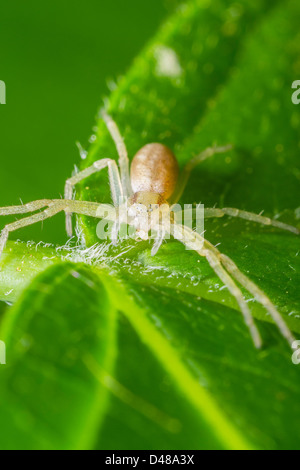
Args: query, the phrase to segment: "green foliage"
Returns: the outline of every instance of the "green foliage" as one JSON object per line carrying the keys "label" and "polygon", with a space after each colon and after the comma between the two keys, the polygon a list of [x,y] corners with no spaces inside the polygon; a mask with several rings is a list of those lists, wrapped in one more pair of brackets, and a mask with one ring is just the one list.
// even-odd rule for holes
{"label": "green foliage", "polygon": [[[298,435],[299,409],[298,404],[299,370],[291,361],[291,352],[264,310],[254,302],[250,304],[266,345],[262,351],[255,351],[235,302],[204,260],[175,241],[166,242],[154,258],[150,256],[151,243],[125,241],[112,248],[106,245],[100,254],[92,247],[90,253],[66,250],[58,253],[49,248],[29,248],[20,244],[9,244],[0,266],[1,299],[18,301],[13,307],[4,311],[1,338],[7,342],[8,366],[0,374],[1,395],[0,417],[7,431],[0,444],[2,448],[103,448],[107,449],[254,448],[299,448]],[[108,109],[118,123],[131,157],[146,142],[160,141],[174,149],[181,166],[192,156],[213,143],[234,143],[235,149],[230,154],[215,157],[197,168],[182,198],[182,203],[202,202],[207,206],[228,206],[265,213],[295,225],[299,214],[299,173],[298,165],[300,112],[291,102],[291,85],[300,73],[300,38],[299,34],[300,6],[294,2],[244,0],[239,2],[194,0],[179,8],[138,59],[109,98]],[[206,221],[206,237],[234,260],[240,268],[269,295],[293,330],[300,334],[300,299],[298,286],[300,279],[299,239],[295,235],[241,221],[224,219]],[[97,133],[83,166],[103,157],[117,157],[116,150],[103,123],[99,120]],[[78,195],[81,199],[110,202],[107,175],[98,174],[83,184]],[[97,220],[82,218],[80,224],[88,246],[96,243]],[[38,270],[43,272],[25,289],[30,279]],[[70,263],[65,260],[89,262],[92,266]],[[166,71],[166,56],[172,61]]]}

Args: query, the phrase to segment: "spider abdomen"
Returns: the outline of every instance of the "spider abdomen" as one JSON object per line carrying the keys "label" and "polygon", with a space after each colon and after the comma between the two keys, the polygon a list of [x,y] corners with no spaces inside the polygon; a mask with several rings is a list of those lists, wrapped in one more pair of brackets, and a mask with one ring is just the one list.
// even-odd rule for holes
{"label": "spider abdomen", "polygon": [[178,177],[179,169],[177,161],[174,155],[170,149],[162,144],[158,143],[150,143],[141,148],[134,157],[131,164],[131,184],[134,193],[140,193],[138,192],[160,194],[162,198],[167,199],[172,195],[175,189]]}

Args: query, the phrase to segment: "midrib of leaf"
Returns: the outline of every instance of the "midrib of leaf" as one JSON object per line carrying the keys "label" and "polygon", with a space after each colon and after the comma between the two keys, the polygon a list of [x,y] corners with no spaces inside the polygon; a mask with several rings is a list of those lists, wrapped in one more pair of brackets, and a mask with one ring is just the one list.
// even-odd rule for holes
{"label": "midrib of leaf", "polygon": [[[253,449],[253,445],[236,429],[211,396],[196,380],[181,361],[177,353],[174,349],[150,322],[146,317],[144,311],[131,299],[119,279],[112,280],[112,277],[104,277],[100,275],[101,278],[117,308],[124,313],[138,334],[141,339],[153,353],[160,363],[170,375],[178,388],[190,402],[207,424],[212,434],[221,442],[222,446],[228,449]],[[118,295],[115,294],[117,290]]]}
{"label": "midrib of leaf", "polygon": [[[116,324],[116,316],[109,315],[110,323],[110,327],[107,332],[107,341],[109,346],[107,350],[106,360],[102,365],[101,371],[103,375],[103,380],[98,380],[98,392],[95,393],[94,403],[91,404],[90,413],[84,420],[83,427],[83,432],[80,434],[77,445],[77,449],[89,449],[93,448],[96,442],[96,437],[100,429],[104,419],[107,408],[109,405],[109,391],[107,387],[105,387],[105,377],[107,373],[113,376],[116,352],[116,337],[117,333]],[[107,390],[103,394],[103,389]]]}

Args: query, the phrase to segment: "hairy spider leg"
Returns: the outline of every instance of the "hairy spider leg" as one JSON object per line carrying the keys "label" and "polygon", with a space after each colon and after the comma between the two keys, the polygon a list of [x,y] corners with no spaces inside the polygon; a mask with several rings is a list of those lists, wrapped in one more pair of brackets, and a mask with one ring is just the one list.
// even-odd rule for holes
{"label": "hairy spider leg", "polygon": [[113,245],[116,246],[118,241],[118,238],[120,230],[120,220],[118,217],[114,222],[111,231],[111,240]]}
{"label": "hairy spider leg", "polygon": [[214,250],[207,246],[204,247],[205,239],[185,226],[176,224],[171,224],[171,234],[178,240],[186,246],[197,252],[201,256],[205,257],[216,274],[228,289],[231,294],[235,297],[250,333],[254,344],[256,348],[260,348],[262,345],[260,334],[255,324],[249,308],[240,289],[223,267],[219,259]]}
{"label": "hairy spider leg", "polygon": [[164,240],[165,236],[165,230],[163,227],[159,228],[159,229],[151,250],[151,255],[154,256],[155,256],[162,244]]}
{"label": "hairy spider leg", "polygon": [[9,233],[27,226],[31,225],[49,218],[62,211],[99,218],[104,217],[114,221],[116,218],[116,213],[114,209],[106,204],[101,204],[93,202],[78,201],[72,200],[42,200],[36,201],[20,206],[13,206],[4,208],[0,208],[0,215],[6,215],[19,214],[37,210],[42,208],[48,206],[46,210],[19,220],[5,226],[0,235],[0,259],[8,239]]}
{"label": "hairy spider leg", "polygon": [[249,292],[253,295],[258,302],[263,305],[274,321],[283,337],[285,337],[290,345],[293,343],[294,339],[293,335],[280,314],[272,302],[262,290],[238,269],[234,262],[227,256],[222,254],[217,248],[197,233],[186,227],[181,225],[171,224],[172,235],[178,240],[186,246],[191,248],[201,256],[205,257],[214,271],[228,289],[236,299],[240,307],[246,323],[248,327],[255,346],[259,348],[261,345],[261,339],[257,329],[254,324],[251,313],[240,290],[234,282],[231,276]]}
{"label": "hairy spider leg", "polygon": [[116,123],[108,113],[104,110],[106,109],[101,109],[100,114],[103,119],[112,138],[116,146],[119,157],[119,165],[120,169],[121,181],[124,196],[129,198],[132,194],[132,190],[130,178],[129,163],[128,153],[123,139],[118,127]]}
{"label": "hairy spider leg", "polygon": [[267,217],[250,212],[233,208],[204,208],[204,218],[217,217],[222,217],[226,215],[233,217],[241,218],[250,221],[258,223],[264,225],[276,227],[300,235],[300,230],[297,228],[279,221],[271,219]]}
{"label": "hairy spider leg", "polygon": [[57,213],[61,211],[61,207],[56,204],[49,204],[48,208],[42,212],[32,215],[9,224],[5,226],[1,233],[0,238],[0,258],[7,242],[9,235],[9,233],[19,229],[36,223],[44,220],[55,215]]}
{"label": "hairy spider leg", "polygon": [[[64,193],[65,200],[72,200],[74,186],[81,181],[95,173],[100,171],[105,168],[108,167],[109,180],[111,193],[113,202],[115,207],[118,206],[120,201],[123,197],[123,190],[120,179],[119,172],[117,165],[115,161],[107,158],[96,161],[93,165],[81,171],[66,181],[65,188],[65,195]],[[72,237],[72,226],[71,213],[66,213],[66,229],[68,236]]]}
{"label": "hairy spider leg", "polygon": [[[231,217],[239,218],[259,224],[278,228],[282,230],[288,231],[298,235],[300,234],[300,230],[296,227],[289,225],[274,219],[250,212],[238,209],[232,208],[204,208],[204,218],[221,218],[227,215]],[[178,221],[184,217],[184,221],[187,223],[191,223],[195,218],[196,207],[195,208],[187,209],[176,212],[176,217]]]}
{"label": "hairy spider leg", "polygon": [[232,150],[233,146],[231,145],[225,145],[227,146],[215,147],[210,147],[205,150],[187,162],[180,175],[177,186],[171,200],[172,205],[177,203],[180,199],[185,189],[192,171],[198,164],[215,155],[215,154],[224,153]]}
{"label": "hairy spider leg", "polygon": [[239,270],[235,263],[227,256],[223,254],[220,254],[221,261],[227,270],[236,280],[240,284],[251,293],[258,302],[264,306],[269,313],[271,317],[274,321],[281,333],[286,339],[291,347],[295,339],[295,338],[287,326],[285,322],[280,314],[274,305],[267,296],[258,286]]}
{"label": "hairy spider leg", "polygon": [[47,199],[42,199],[44,200],[39,200],[16,206],[0,207],[0,216],[12,215],[17,214],[23,214],[36,211],[50,205],[54,201]]}

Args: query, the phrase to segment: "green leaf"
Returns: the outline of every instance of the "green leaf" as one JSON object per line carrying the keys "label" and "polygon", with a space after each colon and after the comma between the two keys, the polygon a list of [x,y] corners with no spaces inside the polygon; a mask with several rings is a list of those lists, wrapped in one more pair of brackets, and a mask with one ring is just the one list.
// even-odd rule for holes
{"label": "green leaf", "polygon": [[[4,422],[9,422],[7,435],[1,446],[41,447],[142,448],[299,448],[298,435],[299,409],[298,405],[299,369],[291,361],[291,351],[262,307],[248,297],[265,345],[262,351],[255,351],[235,302],[205,261],[176,241],[171,240],[163,245],[155,258],[150,255],[151,243],[122,241],[114,249],[107,242],[83,251],[76,247],[61,254],[62,258],[92,264],[92,268],[69,265],[51,267],[24,292],[13,310],[4,312],[5,335],[12,362],[1,375],[2,404],[0,412]],[[108,109],[120,127],[131,158],[140,147],[151,141],[161,141],[174,150],[181,165],[212,143],[235,145],[234,151],[207,161],[196,169],[180,202],[232,207],[259,212],[296,225],[299,219],[299,109],[291,103],[291,85],[300,73],[299,5],[292,1],[243,0],[237,3],[230,0],[193,0],[180,7],[137,60],[109,98]],[[299,238],[294,235],[243,221],[225,219],[206,221],[206,238],[221,248],[271,298],[295,333],[300,333],[300,296],[298,287],[300,278]],[[37,273],[59,260],[42,246],[36,251],[18,253],[18,246],[11,244],[1,265],[0,280],[4,284],[0,299],[11,301],[28,282],[31,263]],[[104,157],[117,158],[117,153],[103,122],[99,120],[97,132],[84,166]],[[77,195],[82,199],[110,203],[106,172],[86,180]],[[70,330],[82,332],[85,349],[84,361],[61,368],[56,357],[73,349],[73,337],[66,335],[65,320]],[[99,243],[96,233],[97,220],[81,218],[80,223],[87,245]],[[73,412],[71,421],[68,407],[64,407],[65,391],[59,387],[71,376],[78,381],[69,396]],[[45,395],[23,396],[22,377],[29,390],[36,390],[36,384],[45,384]],[[21,340],[24,335],[35,339],[27,362]],[[50,348],[43,350],[49,317],[54,340]],[[54,423],[55,413],[44,406],[49,395],[61,418]],[[21,278],[16,270],[21,261],[27,275]],[[82,276],[92,281],[96,287],[83,286]],[[84,333],[89,324],[94,328],[86,339]],[[96,418],[89,428],[89,412]],[[99,400],[99,411],[94,409],[96,396]],[[69,274],[74,270],[80,274],[79,279]],[[18,395],[9,392],[15,383]],[[78,430],[87,429],[88,439]],[[97,343],[99,324],[102,339]],[[35,357],[42,360],[32,368]],[[104,385],[103,370],[109,375]]]}
{"label": "green leaf", "polygon": [[[107,399],[107,388],[126,408],[121,412],[123,423],[132,426],[137,419],[140,425],[145,420],[148,428],[141,437],[150,445],[162,443],[163,447],[180,447],[184,441],[188,447],[248,447],[247,441],[237,431],[211,397],[199,384],[166,339],[144,315],[143,310],[126,291],[120,282],[79,266],[65,263],[50,268],[35,280],[20,299],[4,322],[3,335],[7,348],[8,367],[1,376],[1,422],[7,431],[1,445],[5,448],[91,448],[106,414],[109,410]],[[122,361],[120,374],[123,384],[112,378],[117,351],[115,343],[116,337],[116,308],[120,308],[136,332],[127,324],[118,326],[119,335],[118,354]],[[147,358],[147,364],[152,367],[157,384],[166,382],[164,388],[149,392],[148,373],[142,366],[141,358]],[[99,446],[103,447],[107,435],[106,426],[100,435]],[[108,432],[112,432],[112,420],[108,420]],[[133,382],[129,372],[134,371],[136,376]],[[129,368],[123,368],[127,357],[129,361]],[[141,340],[150,348],[151,354],[146,350]],[[137,415],[132,422],[132,409]],[[104,280],[104,286],[99,279],[99,274]],[[128,381],[130,388],[123,387]],[[174,399],[169,401],[170,393]]]}
{"label": "green leaf", "polygon": [[[108,109],[119,125],[131,158],[140,147],[148,142],[159,140],[174,149],[181,165],[214,142],[221,144],[232,143],[236,149],[230,155],[217,156],[196,169],[181,203],[203,202],[206,206],[233,207],[259,212],[296,224],[295,210],[299,207],[299,109],[291,103],[291,85],[299,73],[299,32],[300,6],[292,2],[222,2],[192,2],[170,21],[134,66],[110,98]],[[176,345],[185,360],[189,360],[203,373],[209,388],[234,422],[239,422],[242,431],[262,448],[299,446],[292,436],[296,431],[298,419],[294,414],[297,401],[295,393],[299,385],[299,372],[291,361],[291,353],[274,327],[259,325],[266,347],[262,353],[254,352],[245,331],[236,330],[240,324],[238,316],[229,319],[228,308],[239,310],[204,260],[171,241],[163,246],[155,257],[150,257],[150,244],[140,243],[139,249],[134,245],[124,258],[117,257],[115,264],[140,286],[136,291],[144,307],[155,312],[156,323]],[[296,236],[243,221],[225,220],[207,220],[205,236],[235,261],[240,268],[269,295],[293,330],[299,333],[300,294],[298,287],[300,279],[299,240]],[[116,156],[116,151],[103,123],[99,121],[97,139],[91,148],[85,166],[104,156]],[[161,76],[157,72],[160,47],[167,47],[175,53],[182,71],[177,78]],[[110,201],[104,174],[88,182],[89,190],[82,189],[81,198],[102,201]],[[189,332],[183,335],[184,327],[176,325],[176,336],[171,326],[171,318],[181,318],[168,303],[162,308],[153,302],[157,296],[160,303],[166,294],[178,304],[185,303],[183,310]],[[95,241],[95,224],[90,220],[84,220],[83,228],[86,239],[91,243]],[[271,319],[257,303],[251,303],[253,315],[267,323]],[[109,253],[112,257],[126,251],[130,244],[125,243]],[[208,317],[217,319],[210,329],[204,328]],[[155,292],[145,300],[141,288]],[[197,322],[193,323],[191,310],[197,311]],[[216,335],[223,327],[227,333]],[[232,329],[233,335],[228,338],[228,328]]]}
{"label": "green leaf", "polygon": [[[213,2],[191,1],[169,22],[145,52],[137,61],[111,97],[109,111],[117,121],[131,157],[146,143],[159,140],[174,149],[181,166],[193,156],[214,142],[221,144],[231,142],[236,150],[229,155],[217,156],[196,169],[182,198],[182,203],[204,203],[206,207],[233,207],[266,214],[296,225],[296,210],[299,204],[299,181],[298,158],[300,113],[291,101],[291,85],[299,67],[297,60],[299,44],[295,38],[300,10],[292,1],[287,8],[275,2],[251,2],[246,0],[238,5],[229,1]],[[296,236],[242,221],[206,220],[206,238],[215,244],[221,244],[221,250],[235,260],[240,268],[259,284],[286,315],[286,321],[295,331],[299,331],[298,313],[300,306],[300,295],[296,287],[299,280],[299,240]],[[143,244],[136,250],[136,242],[126,258],[142,263],[147,273],[152,265],[170,273],[185,274],[190,278],[201,280],[198,293],[212,299],[232,304],[231,296],[219,292],[219,281],[207,267],[207,262],[185,252],[179,262],[174,262],[165,245],[153,260]],[[97,138],[90,150],[85,166],[107,155],[117,158],[116,150],[103,122],[99,120]],[[106,174],[100,174],[82,186],[80,199],[110,202]],[[177,78],[162,76],[157,71],[160,51],[163,47],[175,53],[182,72]],[[96,235],[97,222],[85,218],[82,227],[87,244],[99,242]],[[259,305],[253,305],[254,316],[269,320]],[[117,254],[126,251],[128,243],[123,243],[112,253]],[[169,250],[176,253],[178,242],[173,242],[177,246]]]}
{"label": "green leaf", "polygon": [[8,241],[4,252],[1,258],[0,277],[0,299],[4,301],[14,302],[19,297],[21,292],[27,287],[37,274],[44,270],[51,265],[60,261],[62,252],[52,246],[46,246],[41,243],[38,246],[31,242],[25,243]]}
{"label": "green leaf", "polygon": [[[264,337],[272,347],[259,353],[254,349],[242,320],[233,310],[215,306],[212,314],[212,303],[189,294],[182,298],[174,295],[174,289],[142,285],[126,278],[116,278],[114,273],[97,269],[94,273],[86,268],[66,263],[50,268],[33,282],[6,318],[4,324],[4,338],[7,345],[8,367],[1,377],[2,403],[0,410],[1,422],[5,424],[7,441],[1,441],[4,449],[14,444],[16,448],[80,448],[94,444],[96,448],[114,448],[117,441],[124,448],[148,448],[252,448],[251,441],[259,447],[275,447],[279,439],[286,439],[290,445],[297,445],[298,408],[292,409],[289,405],[297,400],[298,370],[290,361],[282,339],[279,344],[273,327],[260,324]],[[269,398],[271,394],[276,394],[282,411],[289,417],[289,421],[278,426],[278,413],[274,412],[274,404]],[[111,391],[110,402],[103,399],[103,385]],[[259,432],[257,426],[257,414],[252,411],[258,407],[264,410],[260,417]],[[117,309],[121,314],[116,332],[115,313]],[[93,443],[92,430],[100,437]],[[278,376],[278,370],[285,369],[285,376]],[[97,395],[103,406],[99,413]],[[95,422],[90,422],[90,415],[95,416]],[[108,297],[113,305],[109,307],[107,301]]]}
{"label": "green leaf", "polygon": [[[299,66],[296,59],[300,41],[294,39],[300,9],[290,1],[288,8],[269,2],[244,2],[237,5],[229,1],[209,3],[191,2],[169,23],[136,63],[111,97],[109,110],[119,125],[131,158],[145,142],[160,140],[174,149],[181,165],[213,142],[234,144],[235,150],[230,156],[217,156],[196,169],[189,185],[182,198],[182,203],[204,202],[206,206],[226,206],[261,212],[273,217],[280,216],[292,225],[297,223],[295,215],[299,202],[299,182],[298,157],[300,113],[291,101],[291,85]],[[241,221],[224,221],[206,221],[206,237],[215,244],[221,243],[221,250],[233,258],[241,269],[260,285],[283,312],[290,327],[299,332],[300,295],[296,286],[299,279],[299,239],[295,236]],[[129,252],[126,258],[141,263],[147,272],[153,267],[200,281],[201,285],[194,292],[211,299],[235,305],[226,293],[220,294],[218,280],[210,271],[205,260],[198,260],[196,255],[184,253],[178,262],[178,241],[175,248],[164,246],[153,260],[143,244]],[[116,150],[103,122],[99,121],[97,138],[90,151],[85,167],[104,155],[116,156]],[[83,186],[81,198],[102,201],[111,201],[104,175],[100,174],[89,181],[88,189]],[[162,76],[158,73],[159,53],[164,48],[175,53],[182,71],[177,78]],[[83,230],[89,244],[96,242],[96,225],[92,219],[84,219]],[[255,304],[252,311],[257,318],[269,319],[259,305]],[[120,253],[127,248],[124,243],[114,253]]]}
{"label": "green leaf", "polygon": [[88,269],[66,263],[62,266],[54,266],[33,282],[10,312],[5,318],[2,333],[7,349],[7,367],[1,371],[1,424],[5,430],[1,439],[1,448],[10,449],[37,449],[92,448],[107,405],[107,390],[88,370],[82,360],[87,355],[95,356],[105,371],[112,373],[115,354],[116,313],[98,277]]}

